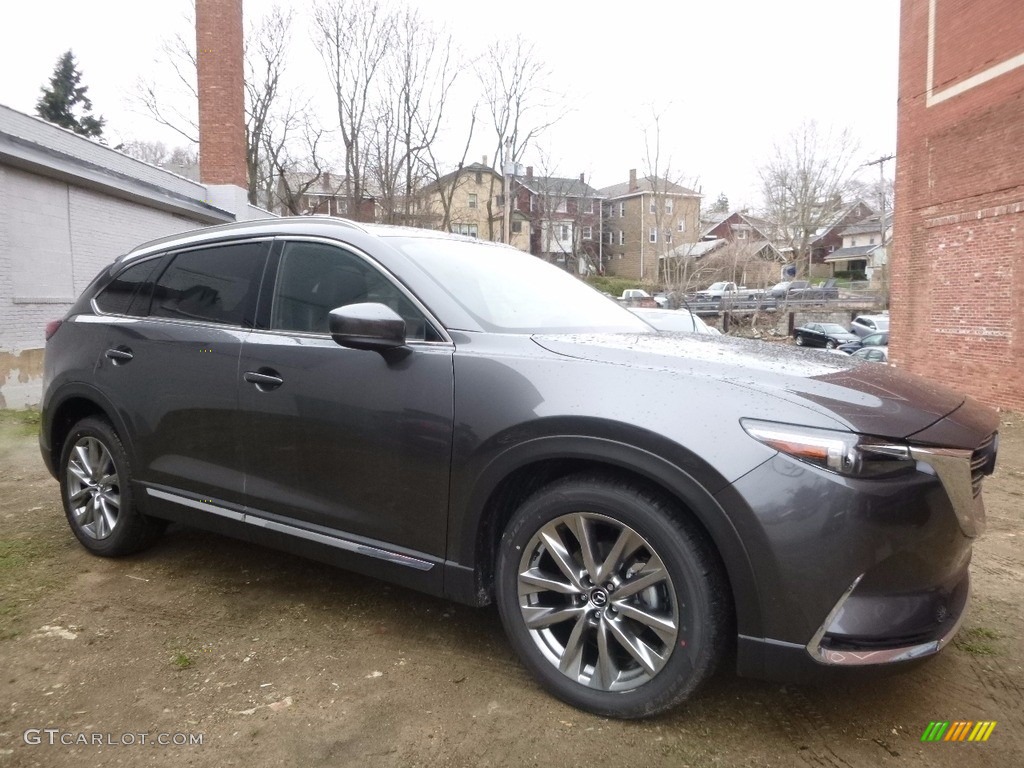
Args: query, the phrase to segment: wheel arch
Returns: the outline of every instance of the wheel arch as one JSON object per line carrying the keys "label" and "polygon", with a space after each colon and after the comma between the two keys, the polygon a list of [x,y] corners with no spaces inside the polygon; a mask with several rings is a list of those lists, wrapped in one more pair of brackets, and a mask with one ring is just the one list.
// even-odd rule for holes
{"label": "wheel arch", "polygon": [[134,458],[133,447],[129,430],[113,405],[101,392],[90,386],[83,384],[73,384],[65,387],[56,393],[45,409],[46,414],[41,430],[41,436],[45,438],[44,449],[44,457],[51,472],[55,474],[58,466],[65,439],[75,423],[89,416],[101,416],[110,422],[125,448],[131,462]]}
{"label": "wheel arch", "polygon": [[695,477],[659,455],[635,446],[603,438],[576,436],[553,436],[534,439],[509,449],[490,462],[474,486],[461,522],[449,531],[449,543],[464,542],[462,550],[448,555],[462,565],[463,576],[473,575],[472,587],[460,578],[463,588],[448,590],[453,599],[480,604],[490,603],[493,596],[494,568],[498,543],[507,521],[522,502],[539,488],[561,477],[592,469],[609,472],[667,496],[695,519],[720,558],[729,582],[737,628],[741,633],[757,635],[762,625],[760,606],[753,570],[747,551],[727,514],[708,489]]}

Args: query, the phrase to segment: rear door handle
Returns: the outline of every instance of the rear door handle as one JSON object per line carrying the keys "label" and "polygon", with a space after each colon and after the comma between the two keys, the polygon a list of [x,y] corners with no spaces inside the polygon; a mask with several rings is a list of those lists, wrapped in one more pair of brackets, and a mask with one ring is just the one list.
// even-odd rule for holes
{"label": "rear door handle", "polygon": [[248,371],[244,373],[243,378],[248,382],[255,384],[260,391],[268,391],[277,388],[283,384],[283,379],[277,373],[271,369],[262,369],[259,371]]}
{"label": "rear door handle", "polygon": [[104,355],[116,365],[127,363],[133,359],[133,354],[129,348],[121,347],[108,349]]}

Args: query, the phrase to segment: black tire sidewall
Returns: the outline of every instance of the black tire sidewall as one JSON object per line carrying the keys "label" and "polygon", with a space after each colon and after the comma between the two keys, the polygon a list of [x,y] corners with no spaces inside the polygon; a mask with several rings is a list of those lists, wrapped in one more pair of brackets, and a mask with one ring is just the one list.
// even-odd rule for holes
{"label": "black tire sidewall", "polygon": [[[503,624],[518,655],[549,692],[566,702],[596,714],[624,718],[644,717],[664,710],[690,695],[712,671],[721,648],[717,648],[719,633],[711,585],[705,573],[707,558],[690,534],[661,509],[627,485],[588,480],[561,482],[529,499],[513,517],[501,540],[496,575],[496,597]],[[590,512],[610,517],[632,528],[652,545],[669,571],[679,611],[680,634],[669,661],[654,679],[631,691],[609,692],[587,688],[563,675],[541,653],[522,621],[518,599],[517,579],[521,554],[537,530],[549,521],[574,512]]]}
{"label": "black tire sidewall", "polygon": [[[92,553],[104,556],[115,556],[130,550],[129,543],[133,519],[139,514],[135,511],[131,480],[130,464],[122,443],[109,423],[100,418],[90,417],[78,422],[67,435],[62,448],[59,467],[59,475],[62,505],[71,530],[82,545]],[[99,440],[111,455],[118,476],[120,501],[117,522],[112,533],[104,539],[95,539],[84,533],[75,521],[68,501],[67,468],[69,457],[76,443],[83,437],[92,437]]]}

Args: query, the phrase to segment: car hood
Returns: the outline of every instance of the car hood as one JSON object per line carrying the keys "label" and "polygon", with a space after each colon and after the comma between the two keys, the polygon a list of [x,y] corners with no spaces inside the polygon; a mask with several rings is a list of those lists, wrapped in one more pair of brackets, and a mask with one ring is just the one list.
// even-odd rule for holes
{"label": "car hood", "polygon": [[816,411],[830,417],[852,431],[893,438],[903,438],[921,431],[956,409],[966,400],[963,396],[919,377],[900,373],[887,366],[856,361],[846,356],[801,349],[783,344],[736,338],[663,333],[657,334],[535,335],[534,342],[552,353],[578,359],[704,377],[755,390]]}

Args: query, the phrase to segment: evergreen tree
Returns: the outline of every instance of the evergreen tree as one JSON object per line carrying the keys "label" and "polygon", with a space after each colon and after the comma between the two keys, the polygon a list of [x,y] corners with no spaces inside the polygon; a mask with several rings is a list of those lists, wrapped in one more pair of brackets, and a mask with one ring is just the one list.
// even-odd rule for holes
{"label": "evergreen tree", "polygon": [[714,213],[724,214],[729,212],[729,200],[723,191],[719,195],[715,203],[711,207],[711,212]]}
{"label": "evergreen tree", "polygon": [[[101,117],[91,115],[92,105],[86,94],[88,87],[80,85],[81,74],[78,70],[72,51],[68,50],[59,58],[49,82],[49,87],[40,88],[43,94],[37,102],[37,114],[45,120],[88,137],[100,138],[105,120]],[[75,109],[81,105],[81,118],[75,114]]]}

